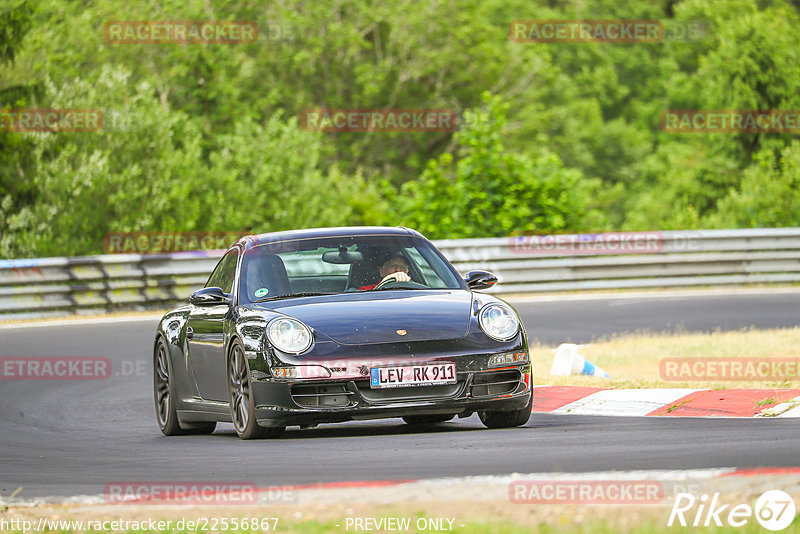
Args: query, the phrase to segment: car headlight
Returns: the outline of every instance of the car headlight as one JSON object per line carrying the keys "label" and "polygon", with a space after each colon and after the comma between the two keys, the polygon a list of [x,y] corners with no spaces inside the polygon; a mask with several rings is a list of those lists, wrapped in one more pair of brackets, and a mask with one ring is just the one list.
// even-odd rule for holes
{"label": "car headlight", "polygon": [[479,323],[484,332],[490,337],[499,341],[506,341],[512,338],[517,334],[519,327],[519,321],[515,313],[505,306],[497,304],[488,304],[481,309],[479,313]]}
{"label": "car headlight", "polygon": [[268,324],[267,331],[267,337],[270,342],[276,349],[289,354],[299,354],[309,349],[312,343],[312,335],[310,329],[302,322],[296,319],[290,318],[278,318],[273,320]]}

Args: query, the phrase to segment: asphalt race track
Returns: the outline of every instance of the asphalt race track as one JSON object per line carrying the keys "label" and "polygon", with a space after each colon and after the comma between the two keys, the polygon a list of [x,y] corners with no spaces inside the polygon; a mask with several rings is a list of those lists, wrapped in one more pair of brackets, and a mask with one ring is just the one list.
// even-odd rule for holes
{"label": "asphalt race track", "polygon": [[629,295],[622,294],[615,298],[604,298],[568,297],[550,301],[533,300],[513,301],[514,306],[523,318],[529,338],[539,340],[547,345],[557,345],[563,342],[585,343],[608,335],[640,331],[659,332],[708,332],[716,330],[736,330],[749,327],[764,328],[780,328],[800,325],[800,291],[746,291],[737,292],[695,291]]}
{"label": "asphalt race track", "polygon": [[[98,356],[112,359],[112,376],[105,380],[49,381],[0,380],[0,499],[22,487],[18,497],[98,495],[107,483],[125,481],[217,481],[257,483],[261,486],[349,480],[378,480],[537,472],[780,466],[798,465],[798,428],[796,419],[721,419],[618,418],[536,414],[525,428],[486,431],[475,416],[446,423],[429,432],[413,431],[398,419],[324,425],[312,430],[288,429],[283,439],[243,442],[234,435],[231,425],[220,425],[213,436],[164,437],[157,428],[152,397],[151,353],[155,319],[141,319],[72,325],[0,328],[0,356]],[[704,330],[797,325],[800,291],[690,296],[516,302],[530,337],[552,344],[564,341],[582,342],[623,331]]]}

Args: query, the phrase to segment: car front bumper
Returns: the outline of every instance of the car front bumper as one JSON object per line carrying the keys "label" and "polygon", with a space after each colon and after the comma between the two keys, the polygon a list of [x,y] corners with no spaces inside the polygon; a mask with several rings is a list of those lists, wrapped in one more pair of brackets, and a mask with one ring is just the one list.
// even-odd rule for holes
{"label": "car front bumper", "polygon": [[256,418],[260,426],[311,425],[355,420],[435,414],[451,414],[464,416],[481,411],[507,411],[525,408],[532,401],[532,378],[530,362],[518,365],[479,371],[457,372],[457,384],[372,389],[368,380],[260,380],[251,382]]}

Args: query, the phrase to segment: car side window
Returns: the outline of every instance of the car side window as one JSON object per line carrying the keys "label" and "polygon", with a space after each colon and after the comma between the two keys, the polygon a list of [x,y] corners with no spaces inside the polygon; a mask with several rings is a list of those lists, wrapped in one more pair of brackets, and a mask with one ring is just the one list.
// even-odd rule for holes
{"label": "car side window", "polygon": [[238,254],[236,250],[232,250],[225,255],[219,263],[209,278],[205,287],[220,287],[226,294],[231,292],[235,276],[238,258]]}

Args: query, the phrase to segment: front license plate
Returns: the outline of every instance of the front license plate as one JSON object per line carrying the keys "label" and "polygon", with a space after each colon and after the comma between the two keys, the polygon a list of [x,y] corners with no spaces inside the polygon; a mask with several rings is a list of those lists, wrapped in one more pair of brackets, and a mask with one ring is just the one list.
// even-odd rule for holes
{"label": "front license plate", "polygon": [[453,384],[457,382],[455,364],[451,362],[437,364],[428,364],[408,366],[388,367],[371,368],[370,388],[402,387],[422,385],[432,385]]}

